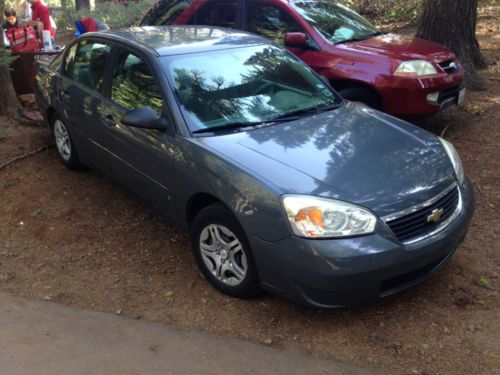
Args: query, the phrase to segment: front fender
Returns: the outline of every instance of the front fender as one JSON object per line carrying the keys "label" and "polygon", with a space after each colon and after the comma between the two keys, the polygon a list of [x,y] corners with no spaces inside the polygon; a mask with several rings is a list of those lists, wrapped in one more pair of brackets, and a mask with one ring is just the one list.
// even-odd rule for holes
{"label": "front fender", "polygon": [[175,162],[175,192],[177,219],[186,230],[188,226],[187,207],[191,199],[195,194],[202,193],[211,195],[223,203],[232,211],[247,234],[269,241],[278,241],[290,235],[290,230],[281,209],[280,194],[275,186],[254,176],[243,167],[217,153],[196,139],[189,139],[178,137],[178,144]]}

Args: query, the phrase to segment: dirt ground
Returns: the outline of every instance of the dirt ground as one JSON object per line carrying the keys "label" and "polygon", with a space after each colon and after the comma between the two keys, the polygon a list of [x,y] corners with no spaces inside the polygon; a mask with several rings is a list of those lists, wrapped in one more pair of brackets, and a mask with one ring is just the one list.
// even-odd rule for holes
{"label": "dirt ground", "polygon": [[[214,332],[280,348],[293,348],[321,358],[330,358],[389,373],[404,374],[500,374],[500,311],[499,307],[500,215],[500,34],[497,18],[482,17],[478,29],[483,50],[491,64],[482,74],[489,84],[488,92],[470,92],[464,108],[449,110],[424,122],[421,126],[444,136],[456,145],[475,188],[477,203],[475,216],[467,238],[448,266],[429,280],[395,297],[367,307],[327,312],[311,311],[268,294],[249,301],[236,300],[218,293],[200,276],[191,253],[189,241],[120,187],[91,171],[75,173],[64,169],[52,149],[0,169],[0,290],[17,295],[133,317],[196,330]],[[21,125],[3,116],[0,120],[0,132],[7,136],[0,142],[0,165],[12,158],[51,142],[45,127]]]}

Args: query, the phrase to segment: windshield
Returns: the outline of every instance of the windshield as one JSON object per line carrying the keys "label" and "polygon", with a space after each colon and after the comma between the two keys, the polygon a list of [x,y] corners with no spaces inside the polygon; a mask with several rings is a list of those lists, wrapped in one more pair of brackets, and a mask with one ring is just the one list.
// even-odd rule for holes
{"label": "windshield", "polygon": [[199,132],[224,129],[235,130],[247,126],[255,126],[273,122],[306,110],[315,111],[339,104],[343,100],[308,67],[285,50],[268,45],[198,53],[164,58],[166,71],[175,86],[176,95],[191,132]]}
{"label": "windshield", "polygon": [[355,40],[365,39],[375,35],[380,34],[380,31],[367,20],[352,10],[340,4],[322,1],[307,1],[296,1],[291,3],[294,9],[319,33],[327,40],[335,44]]}

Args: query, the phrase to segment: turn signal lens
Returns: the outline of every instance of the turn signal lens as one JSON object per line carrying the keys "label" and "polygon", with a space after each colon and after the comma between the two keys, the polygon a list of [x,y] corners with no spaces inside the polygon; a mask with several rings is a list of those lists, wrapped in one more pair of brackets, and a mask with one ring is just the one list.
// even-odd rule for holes
{"label": "turn signal lens", "polygon": [[435,93],[428,94],[427,97],[427,101],[434,104],[438,102],[439,98],[439,92],[433,92]]}
{"label": "turn signal lens", "polygon": [[302,237],[323,238],[332,238],[368,234],[374,231],[377,219],[369,210],[350,203],[326,198],[309,196],[293,195],[287,195],[282,198],[282,204],[294,233]]}

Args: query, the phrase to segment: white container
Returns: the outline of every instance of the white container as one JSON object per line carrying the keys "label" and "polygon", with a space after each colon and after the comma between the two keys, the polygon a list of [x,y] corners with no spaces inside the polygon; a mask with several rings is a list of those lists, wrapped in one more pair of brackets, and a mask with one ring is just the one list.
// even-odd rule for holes
{"label": "white container", "polygon": [[52,38],[49,30],[43,30],[42,32],[43,50],[46,51],[50,51],[53,49]]}

